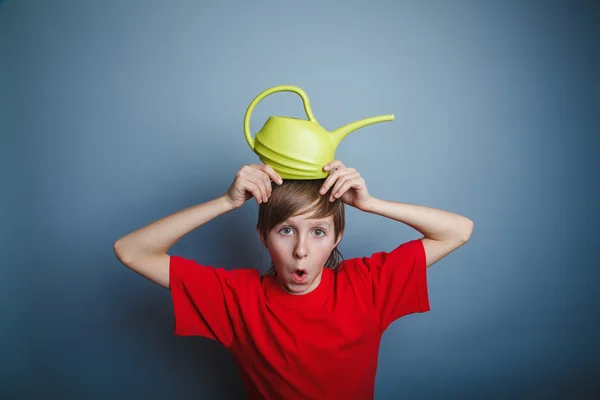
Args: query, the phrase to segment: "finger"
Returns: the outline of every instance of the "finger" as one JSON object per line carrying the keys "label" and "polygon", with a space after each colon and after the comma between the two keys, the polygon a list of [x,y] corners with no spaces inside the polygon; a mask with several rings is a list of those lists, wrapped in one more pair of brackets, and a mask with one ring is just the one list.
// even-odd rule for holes
{"label": "finger", "polygon": [[264,181],[269,179],[265,179],[265,174],[260,175],[262,176],[257,177],[257,186],[259,187],[262,197],[262,202],[267,202],[269,195],[269,190],[267,185],[268,184]]}
{"label": "finger", "polygon": [[247,190],[251,193],[255,199],[257,203],[257,204],[261,204],[262,200],[262,196],[259,189],[255,186]]}
{"label": "finger", "polygon": [[264,201],[267,192],[265,187],[261,190],[262,183],[261,185],[262,177],[263,173],[258,170],[259,165],[253,164],[248,165],[244,165],[237,174],[235,178],[239,179],[240,184],[244,191],[250,192],[255,198],[258,204]]}
{"label": "finger", "polygon": [[339,189],[337,192],[330,197],[330,201],[335,201],[335,200],[343,197],[349,190],[354,189],[359,189],[362,185],[361,181],[359,178],[355,178],[345,182]]}
{"label": "finger", "polygon": [[336,169],[345,168],[344,164],[339,160],[334,160],[324,165],[323,168],[326,171],[328,171]]}
{"label": "finger", "polygon": [[272,193],[272,187],[270,177],[265,173],[263,173],[262,176],[262,182],[265,188],[266,194],[265,202],[267,202],[270,197]]}
{"label": "finger", "polygon": [[356,173],[343,182],[337,189],[332,190],[332,194],[331,196],[333,199],[340,198],[349,190],[353,188],[360,189],[363,185],[363,180],[360,174]]}
{"label": "finger", "polygon": [[260,178],[261,189],[265,194],[264,200],[262,201],[267,202],[269,197],[270,197],[272,188],[271,185],[271,181],[269,175],[261,171],[259,179]]}
{"label": "finger", "polygon": [[[266,164],[261,164],[258,169],[267,174],[267,175],[270,179],[278,184],[282,184],[284,182],[283,181],[280,175],[270,166]],[[270,187],[270,183],[269,181],[269,185]]]}
{"label": "finger", "polygon": [[250,190],[255,196],[259,202],[259,204],[263,202],[267,195],[266,190],[264,187],[262,179],[257,175],[253,175],[248,177],[248,183]]}
{"label": "finger", "polygon": [[267,201],[271,191],[271,183],[268,175],[264,172],[263,172],[261,168],[256,168],[251,172],[252,178],[263,194],[262,201],[265,202]]}
{"label": "finger", "polygon": [[280,185],[283,184],[283,180],[281,176],[270,166],[267,165],[266,167],[267,173],[271,179],[273,181]]}
{"label": "finger", "polygon": [[333,186],[340,177],[345,175],[349,173],[353,173],[357,171],[353,168],[345,168],[341,169],[335,169],[337,170],[331,172],[324,182],[321,189],[321,194],[323,194],[327,193],[327,192],[331,186]]}
{"label": "finger", "polygon": [[344,175],[338,179],[332,189],[330,198],[339,198],[351,187],[352,183],[348,184],[348,182],[352,182],[355,178],[360,178],[360,174],[354,170],[353,172],[349,172]]}
{"label": "finger", "polygon": [[261,194],[259,189],[256,185],[256,184],[252,182],[253,181],[246,176],[241,180],[240,179],[240,184],[244,191],[245,192],[249,193],[253,196],[259,205],[262,198],[262,194]]}

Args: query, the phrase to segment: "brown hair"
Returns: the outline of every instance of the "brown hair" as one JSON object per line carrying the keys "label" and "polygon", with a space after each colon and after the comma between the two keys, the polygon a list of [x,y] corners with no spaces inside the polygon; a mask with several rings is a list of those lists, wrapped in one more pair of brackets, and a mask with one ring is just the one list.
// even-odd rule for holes
{"label": "brown hair", "polygon": [[[290,217],[302,213],[313,212],[307,217],[313,219],[322,219],[333,215],[334,235],[336,239],[340,233],[344,233],[345,223],[345,213],[344,204],[340,199],[330,202],[331,189],[325,194],[321,195],[319,191],[325,179],[316,180],[285,180],[280,186],[273,182],[271,195],[267,203],[261,203],[259,207],[257,227],[260,236],[265,240],[268,233],[277,225]],[[336,245],[323,267],[336,271],[343,258]],[[271,262],[271,269],[264,274],[273,276],[276,272]]]}

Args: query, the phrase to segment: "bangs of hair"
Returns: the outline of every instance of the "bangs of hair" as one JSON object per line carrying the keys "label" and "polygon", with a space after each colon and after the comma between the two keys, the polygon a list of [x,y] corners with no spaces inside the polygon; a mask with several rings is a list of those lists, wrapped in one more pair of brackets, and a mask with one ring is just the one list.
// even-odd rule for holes
{"label": "bangs of hair", "polygon": [[[329,201],[332,188],[325,194],[321,195],[319,191],[325,179],[317,180],[304,180],[284,181],[283,185],[272,184],[272,192],[268,202],[260,204],[259,209],[259,216],[257,225],[257,229],[264,235],[271,231],[274,227],[292,216],[308,213],[307,218],[312,219],[322,219],[334,215],[335,235],[344,230],[343,229],[344,206],[341,200],[337,199],[333,202]],[[341,224],[336,223],[335,214],[341,215],[342,219]]]}

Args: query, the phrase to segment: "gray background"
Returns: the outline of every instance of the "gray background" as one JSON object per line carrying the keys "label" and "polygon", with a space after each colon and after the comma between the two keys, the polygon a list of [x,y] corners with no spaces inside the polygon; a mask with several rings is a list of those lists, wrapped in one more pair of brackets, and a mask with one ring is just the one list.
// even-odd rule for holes
{"label": "gray background", "polygon": [[[402,317],[383,335],[375,398],[585,398],[600,394],[598,219],[599,17],[597,2],[481,2],[443,1],[327,3],[314,2],[70,1],[4,1],[0,6],[0,117],[2,164],[0,335],[0,395],[5,398],[239,398],[244,393],[231,356],[217,344],[204,339],[175,337],[169,293],[120,265],[111,248],[117,238],[163,216],[223,194],[242,165],[259,161],[244,139],[241,122],[248,103],[262,90],[282,83],[300,86],[308,93],[316,118],[329,130],[358,119],[393,112],[397,120],[367,127],[344,138],[335,156],[361,172],[375,197],[445,209],[473,218],[476,227],[470,242],[428,270],[431,312]],[[258,206],[251,202],[185,236],[171,251],[212,265],[266,269],[269,260],[254,231]],[[347,231],[340,248],[346,258],[369,255],[420,236],[404,224],[348,209]],[[292,93],[271,95],[258,105],[251,124],[255,133],[269,115],[304,116],[300,98]]]}

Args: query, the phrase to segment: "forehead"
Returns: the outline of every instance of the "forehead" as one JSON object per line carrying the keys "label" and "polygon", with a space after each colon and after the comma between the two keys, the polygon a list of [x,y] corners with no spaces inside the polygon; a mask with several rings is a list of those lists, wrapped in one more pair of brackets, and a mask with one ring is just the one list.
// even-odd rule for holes
{"label": "forehead", "polygon": [[333,222],[333,216],[328,217],[320,219],[309,219],[308,217],[311,213],[306,213],[302,214],[298,214],[290,217],[282,223],[286,223],[298,225],[325,225],[332,226]]}

